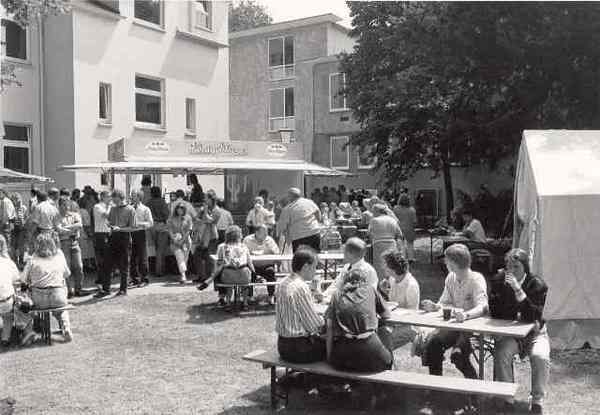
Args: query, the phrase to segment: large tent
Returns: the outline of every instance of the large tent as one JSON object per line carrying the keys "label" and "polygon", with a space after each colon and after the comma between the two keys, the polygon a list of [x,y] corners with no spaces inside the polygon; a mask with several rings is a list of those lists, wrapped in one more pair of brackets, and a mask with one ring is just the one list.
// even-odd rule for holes
{"label": "large tent", "polygon": [[544,316],[547,320],[553,348],[570,348],[581,347],[586,341],[593,347],[600,347],[600,233],[600,131],[538,130],[528,130],[523,133],[515,181],[515,222],[514,245],[530,251],[532,272],[542,277],[549,287]]}

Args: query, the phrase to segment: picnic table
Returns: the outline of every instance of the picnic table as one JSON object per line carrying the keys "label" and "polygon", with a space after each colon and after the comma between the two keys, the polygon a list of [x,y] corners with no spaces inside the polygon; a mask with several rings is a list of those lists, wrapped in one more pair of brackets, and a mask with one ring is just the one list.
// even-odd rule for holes
{"label": "picnic table", "polygon": [[[338,271],[337,270],[337,261],[343,260],[343,252],[321,252],[317,254],[320,261],[324,261],[324,278],[327,278],[329,267],[329,262],[333,260],[334,268],[334,272]],[[278,262],[291,261],[293,257],[293,254],[264,254],[260,255],[251,255],[252,262]],[[216,254],[211,254],[210,256],[213,261],[218,261],[218,258]]]}
{"label": "picnic table", "polygon": [[[534,327],[534,323],[528,323],[516,321],[497,319],[488,316],[484,316],[468,320],[461,323],[457,322],[455,318],[445,321],[441,310],[434,312],[428,312],[421,310],[398,308],[394,308],[394,303],[388,303],[388,307],[392,309],[390,319],[386,322],[394,324],[410,325],[470,333],[474,334],[478,340],[477,360],[479,365],[479,377],[482,381],[484,377],[485,349],[486,345],[485,336],[497,336],[502,337],[525,338],[531,331]],[[317,312],[324,314],[327,308],[327,304],[316,304]]]}

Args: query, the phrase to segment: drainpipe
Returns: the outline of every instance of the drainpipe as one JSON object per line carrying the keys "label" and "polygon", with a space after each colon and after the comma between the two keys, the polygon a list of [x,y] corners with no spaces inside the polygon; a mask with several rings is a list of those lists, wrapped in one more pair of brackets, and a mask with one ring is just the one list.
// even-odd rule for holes
{"label": "drainpipe", "polygon": [[43,34],[45,23],[42,17],[38,17],[38,37],[39,59],[39,101],[38,106],[40,120],[39,125],[40,157],[41,175],[46,177],[46,172],[45,167],[46,163],[45,156],[45,114],[44,110],[45,90],[45,59],[44,38]]}

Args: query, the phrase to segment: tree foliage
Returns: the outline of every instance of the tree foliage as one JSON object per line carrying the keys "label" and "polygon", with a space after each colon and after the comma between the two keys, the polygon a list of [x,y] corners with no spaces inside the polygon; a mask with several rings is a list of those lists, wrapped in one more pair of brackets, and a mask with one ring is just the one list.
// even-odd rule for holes
{"label": "tree foliage", "polygon": [[267,25],[272,23],[272,17],[270,16],[266,7],[253,0],[241,0],[237,1],[232,1],[229,6],[229,32],[234,32],[253,28]]}
{"label": "tree foliage", "polygon": [[13,20],[22,26],[26,26],[37,21],[37,19],[48,15],[53,15],[65,13],[70,10],[70,0],[0,0],[0,4],[4,7],[8,15],[10,15],[12,20]]}
{"label": "tree foliage", "polygon": [[404,180],[426,165],[444,175],[448,212],[453,206],[450,166],[454,164],[489,163],[492,167],[501,158],[515,151],[523,129],[547,128],[598,128],[599,103],[598,72],[600,53],[596,40],[600,35],[600,3],[496,2],[491,3],[449,2],[349,2],[357,45],[352,53],[342,56],[341,66],[346,75],[346,89],[349,105],[362,130],[353,136],[353,143],[361,146],[370,145],[389,181]]}

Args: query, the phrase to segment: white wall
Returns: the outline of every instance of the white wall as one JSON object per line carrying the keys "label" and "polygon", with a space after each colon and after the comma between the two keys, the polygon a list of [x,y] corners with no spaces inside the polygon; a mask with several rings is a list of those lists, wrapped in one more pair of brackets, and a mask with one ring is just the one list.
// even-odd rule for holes
{"label": "white wall", "polygon": [[327,54],[328,56],[340,54],[343,51],[351,53],[355,44],[355,40],[351,38],[348,34],[336,25],[332,24],[329,24],[327,30]]}
{"label": "white wall", "polygon": [[[186,1],[165,1],[165,31],[156,30],[134,23],[133,14],[133,2],[121,1],[121,11],[125,19],[111,19],[77,9],[73,13],[73,35],[75,102],[75,163],[87,163],[107,160],[107,144],[123,137],[132,138],[183,139],[185,128],[185,98],[196,98],[197,139],[229,140],[228,109],[228,49],[211,46],[192,40],[176,36],[176,30],[189,28],[188,5]],[[135,129],[135,107],[134,82],[136,73],[157,77],[165,79],[166,132]],[[100,126],[98,122],[98,87],[100,81],[112,84],[112,127]],[[213,33],[207,33],[206,37],[227,44],[227,2],[214,2]],[[100,174],[77,172],[75,186],[91,185],[100,188]],[[223,188],[222,176],[213,177],[201,180],[205,188]],[[163,176],[166,183],[174,182],[173,186],[180,187],[182,181]]]}
{"label": "white wall", "polygon": [[[2,101],[0,122],[24,124],[31,126],[29,170],[33,174],[42,174],[42,154],[40,130],[40,88],[39,77],[40,71],[39,38],[39,29],[36,25],[32,25],[27,28],[28,44],[28,61],[16,63],[9,58],[5,61],[16,65],[15,73],[22,86],[9,86],[1,96]],[[28,188],[28,186],[10,186],[14,188]],[[3,154],[0,155],[3,159]]]}

